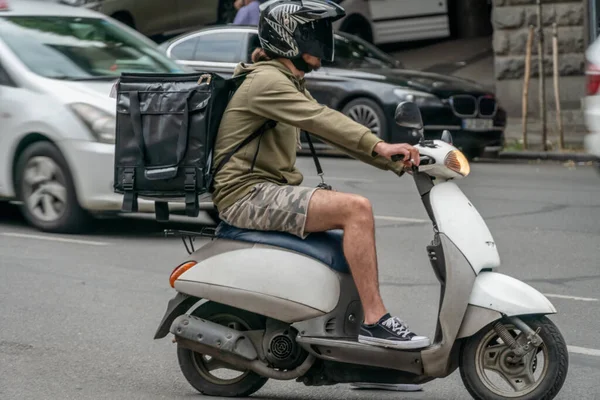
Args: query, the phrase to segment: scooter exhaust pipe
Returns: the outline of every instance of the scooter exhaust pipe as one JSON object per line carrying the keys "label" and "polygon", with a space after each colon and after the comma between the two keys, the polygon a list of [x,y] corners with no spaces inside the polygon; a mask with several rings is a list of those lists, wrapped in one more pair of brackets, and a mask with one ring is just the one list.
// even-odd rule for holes
{"label": "scooter exhaust pipe", "polygon": [[213,357],[233,366],[253,371],[262,376],[278,380],[289,380],[296,379],[304,375],[310,368],[316,359],[313,355],[309,354],[305,361],[297,368],[289,371],[278,371],[269,367],[258,359],[258,354],[251,340],[242,332],[190,315],[181,315],[174,320],[169,331],[175,335],[178,345],[207,356]]}

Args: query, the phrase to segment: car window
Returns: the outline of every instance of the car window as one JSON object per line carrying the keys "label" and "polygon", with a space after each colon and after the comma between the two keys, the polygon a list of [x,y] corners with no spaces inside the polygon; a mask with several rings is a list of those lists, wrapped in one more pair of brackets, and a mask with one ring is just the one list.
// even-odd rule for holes
{"label": "car window", "polygon": [[335,56],[333,62],[323,62],[323,65],[339,68],[375,67],[383,67],[392,68],[396,67],[395,61],[379,50],[359,41],[355,41],[345,37],[340,36],[336,36],[335,41]]}
{"label": "car window", "polygon": [[72,80],[94,79],[100,77],[114,78],[125,72],[179,73],[183,70],[174,62],[160,52],[156,46],[121,29],[107,20],[100,18],[33,16],[10,16],[0,18],[0,36],[17,57],[34,73],[50,78]]}
{"label": "car window", "polygon": [[214,33],[209,33],[194,37],[179,43],[171,49],[171,56],[176,59],[181,60],[194,61],[223,62],[236,63],[243,60],[240,59],[246,33],[242,32],[216,32]]}
{"label": "car window", "polygon": [[195,52],[198,41],[197,37],[191,39],[185,40],[179,43],[172,48],[170,53],[171,57],[180,60],[193,60],[195,56]]}

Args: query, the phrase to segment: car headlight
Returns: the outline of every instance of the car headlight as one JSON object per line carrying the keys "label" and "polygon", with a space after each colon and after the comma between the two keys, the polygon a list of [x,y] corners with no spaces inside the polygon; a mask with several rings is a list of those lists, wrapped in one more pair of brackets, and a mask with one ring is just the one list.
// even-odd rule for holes
{"label": "car headlight", "polygon": [[392,92],[402,101],[407,101],[414,102],[417,106],[422,107],[443,107],[444,105],[440,99],[435,95],[423,92],[397,88]]}
{"label": "car headlight", "polygon": [[91,132],[98,141],[103,143],[114,144],[115,142],[116,121],[115,117],[104,111],[92,105],[84,103],[74,103],[69,105],[77,116],[87,125]]}
{"label": "car headlight", "polygon": [[446,156],[444,161],[444,165],[451,170],[465,177],[470,173],[470,166],[468,161],[462,152],[458,150],[451,150]]}

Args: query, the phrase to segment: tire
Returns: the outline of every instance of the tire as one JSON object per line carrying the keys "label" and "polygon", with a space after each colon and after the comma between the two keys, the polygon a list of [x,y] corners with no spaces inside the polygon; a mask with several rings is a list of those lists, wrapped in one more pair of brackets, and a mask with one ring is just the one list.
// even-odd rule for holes
{"label": "tire", "polygon": [[77,233],[85,231],[91,221],[90,215],[79,205],[73,180],[66,161],[58,149],[51,142],[43,141],[34,143],[25,149],[18,159],[16,167],[16,185],[18,199],[23,202],[21,206],[22,213],[29,224],[43,231],[57,233]]}
{"label": "tire", "polygon": [[[497,336],[491,324],[472,337],[467,340],[462,349],[459,364],[461,377],[465,386],[473,398],[477,400],[549,400],[554,399],[562,387],[566,378],[569,364],[567,347],[563,337],[556,326],[546,316],[531,316],[521,318],[526,324],[534,330],[540,328],[539,335],[543,341],[531,363],[535,373],[538,368],[542,368],[540,376],[535,382],[517,392],[514,388],[509,389],[512,393],[508,394],[507,390],[500,389],[486,378],[482,378],[481,374],[486,372],[477,358],[482,354],[481,350],[487,342],[486,338]],[[495,353],[490,352],[491,357],[497,356],[499,368],[511,367],[518,371],[526,366],[508,363],[506,355],[510,356],[510,349],[500,349]],[[544,366],[538,366],[541,352],[544,357]],[[518,382],[524,382],[518,376],[513,375],[513,381]],[[512,325],[505,323],[506,328],[511,332]],[[502,381],[507,388],[508,383]]]}
{"label": "tire", "polygon": [[485,154],[490,158],[494,159],[498,159],[500,151],[492,151]]}
{"label": "tire", "polygon": [[124,24],[133,29],[136,29],[135,23],[132,16],[127,12],[121,11],[113,14],[111,17],[116,20]]}
{"label": "tire", "polygon": [[485,150],[484,148],[479,148],[467,147],[462,150],[462,151],[468,161],[472,161],[476,158],[480,157],[484,154]]}
{"label": "tire", "polygon": [[[256,392],[265,385],[268,379],[248,370],[239,378],[235,378],[232,383],[219,382],[219,377],[209,378],[210,372],[203,370],[206,365],[206,361],[202,355],[186,348],[178,347],[177,354],[181,370],[187,381],[198,391],[203,395],[227,397],[246,397]],[[233,329],[244,330],[255,330],[264,329],[265,325],[264,320],[258,315],[234,308],[216,303],[209,302],[194,310],[192,315],[224,325],[233,326],[226,321],[234,322]]]}
{"label": "tire", "polygon": [[342,26],[340,30],[347,33],[358,37],[364,40],[369,43],[373,44],[373,35],[369,24],[365,19],[361,17],[351,16]]}
{"label": "tire", "polygon": [[379,137],[386,141],[388,136],[387,131],[387,119],[381,107],[374,101],[368,98],[357,98],[347,103],[342,109],[342,113],[359,123],[369,128]]}
{"label": "tire", "polygon": [[217,24],[228,24],[233,23],[237,11],[235,9],[233,5],[233,0],[229,1],[230,0],[220,0],[218,5],[217,16]]}

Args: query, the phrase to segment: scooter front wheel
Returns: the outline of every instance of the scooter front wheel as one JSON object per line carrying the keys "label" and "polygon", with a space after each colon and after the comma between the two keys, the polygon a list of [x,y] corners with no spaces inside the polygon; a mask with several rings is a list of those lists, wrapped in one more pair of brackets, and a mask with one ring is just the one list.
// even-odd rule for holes
{"label": "scooter front wheel", "polygon": [[[472,397],[477,400],[549,400],[554,399],[564,384],[568,370],[568,350],[563,337],[551,320],[544,316],[520,317],[534,331],[539,330],[539,335],[543,342],[521,357],[517,357],[514,352],[501,338],[494,327],[494,322],[467,340],[462,349],[460,360],[460,369],[462,380]],[[526,335],[508,321],[501,321],[506,328],[517,342],[523,344],[527,342]]]}

